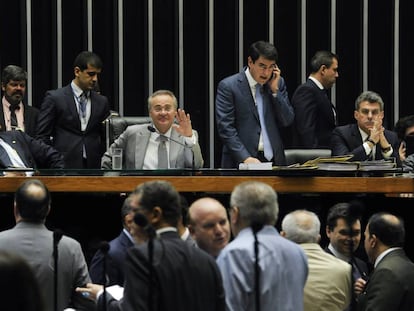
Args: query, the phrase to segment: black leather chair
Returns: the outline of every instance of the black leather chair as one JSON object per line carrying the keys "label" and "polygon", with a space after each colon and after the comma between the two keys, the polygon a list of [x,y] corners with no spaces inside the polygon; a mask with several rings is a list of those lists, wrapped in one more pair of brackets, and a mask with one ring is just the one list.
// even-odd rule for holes
{"label": "black leather chair", "polygon": [[130,125],[151,123],[152,119],[148,116],[135,116],[121,117],[116,113],[112,113],[111,116],[106,119],[103,124],[104,128],[105,143],[106,151],[109,147],[120,134]]}
{"label": "black leather chair", "polygon": [[297,163],[302,164],[309,160],[311,160],[320,157],[331,157],[331,150],[329,149],[285,149],[286,164],[289,165]]}

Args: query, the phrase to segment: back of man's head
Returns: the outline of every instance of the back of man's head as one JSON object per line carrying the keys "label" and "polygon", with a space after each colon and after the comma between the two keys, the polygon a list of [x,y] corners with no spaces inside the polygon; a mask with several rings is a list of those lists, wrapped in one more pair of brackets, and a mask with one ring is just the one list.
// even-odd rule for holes
{"label": "back of man's head", "polygon": [[22,183],[16,191],[15,196],[15,206],[17,212],[24,221],[35,222],[42,222],[45,220],[50,208],[50,193],[46,186],[39,180],[35,179],[31,179]]}
{"label": "back of man's head", "polygon": [[372,215],[369,220],[367,225],[369,234],[374,235],[387,247],[403,247],[405,238],[405,229],[404,220],[400,217],[384,212],[379,212]]}
{"label": "back of man's head", "polygon": [[133,193],[140,195],[140,201],[139,206],[143,209],[150,212],[156,207],[160,208],[162,212],[162,217],[163,221],[172,226],[177,226],[178,221],[181,216],[181,207],[180,196],[176,189],[174,188],[172,184],[166,181],[157,180],[155,181],[151,181],[140,184],[134,191]]}
{"label": "back of man's head", "polygon": [[236,186],[232,192],[230,198],[230,204],[231,208],[238,208],[240,220],[245,226],[250,226],[254,224],[269,225],[274,225],[277,221],[279,210],[278,199],[277,194],[272,187],[265,183],[254,181],[246,181],[248,182],[243,182]]}
{"label": "back of man's head", "polygon": [[282,235],[288,239],[299,244],[304,243],[318,243],[320,239],[320,221],[318,217],[315,213],[305,210],[297,210],[290,213],[285,216],[282,222]]}

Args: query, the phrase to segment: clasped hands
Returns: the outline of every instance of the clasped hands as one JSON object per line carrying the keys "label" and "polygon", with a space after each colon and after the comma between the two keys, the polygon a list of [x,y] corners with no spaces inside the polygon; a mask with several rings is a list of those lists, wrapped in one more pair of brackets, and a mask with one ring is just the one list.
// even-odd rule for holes
{"label": "clasped hands", "polygon": [[377,118],[374,122],[374,126],[370,129],[369,140],[376,144],[378,144],[379,143],[382,149],[386,149],[390,147],[390,143],[387,140],[384,134],[385,129],[382,125],[382,118]]}

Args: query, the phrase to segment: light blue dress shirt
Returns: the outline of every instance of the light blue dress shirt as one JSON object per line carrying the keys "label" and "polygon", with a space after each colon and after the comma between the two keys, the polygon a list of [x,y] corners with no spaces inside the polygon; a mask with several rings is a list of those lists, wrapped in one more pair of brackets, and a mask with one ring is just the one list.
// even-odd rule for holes
{"label": "light blue dress shirt", "polygon": [[[280,236],[276,229],[272,226],[264,226],[262,230],[258,232],[259,249],[260,283],[261,311],[303,311],[303,294],[308,272],[307,258],[302,248],[296,244]],[[234,240],[223,249],[217,259],[218,264],[222,274],[226,300],[226,310],[232,311],[255,310],[255,266],[254,237],[251,228],[242,229]]]}

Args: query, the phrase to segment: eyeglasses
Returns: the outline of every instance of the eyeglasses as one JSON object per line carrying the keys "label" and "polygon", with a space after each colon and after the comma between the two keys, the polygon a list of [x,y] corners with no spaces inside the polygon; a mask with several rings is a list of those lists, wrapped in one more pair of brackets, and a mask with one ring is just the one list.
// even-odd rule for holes
{"label": "eyeglasses", "polygon": [[152,106],[152,110],[158,113],[164,111],[168,113],[169,113],[175,110],[173,106],[171,105],[159,106],[161,105],[157,105],[153,107]]}
{"label": "eyeglasses", "polygon": [[359,112],[364,115],[369,115],[370,113],[374,116],[378,115],[380,112],[380,110],[378,109],[370,109],[362,108],[364,109],[360,109]]}
{"label": "eyeglasses", "polygon": [[266,66],[265,64],[261,63],[259,63],[258,66],[262,71],[268,71],[268,70],[272,71],[277,68],[277,65],[275,64],[269,65],[271,66]]}

